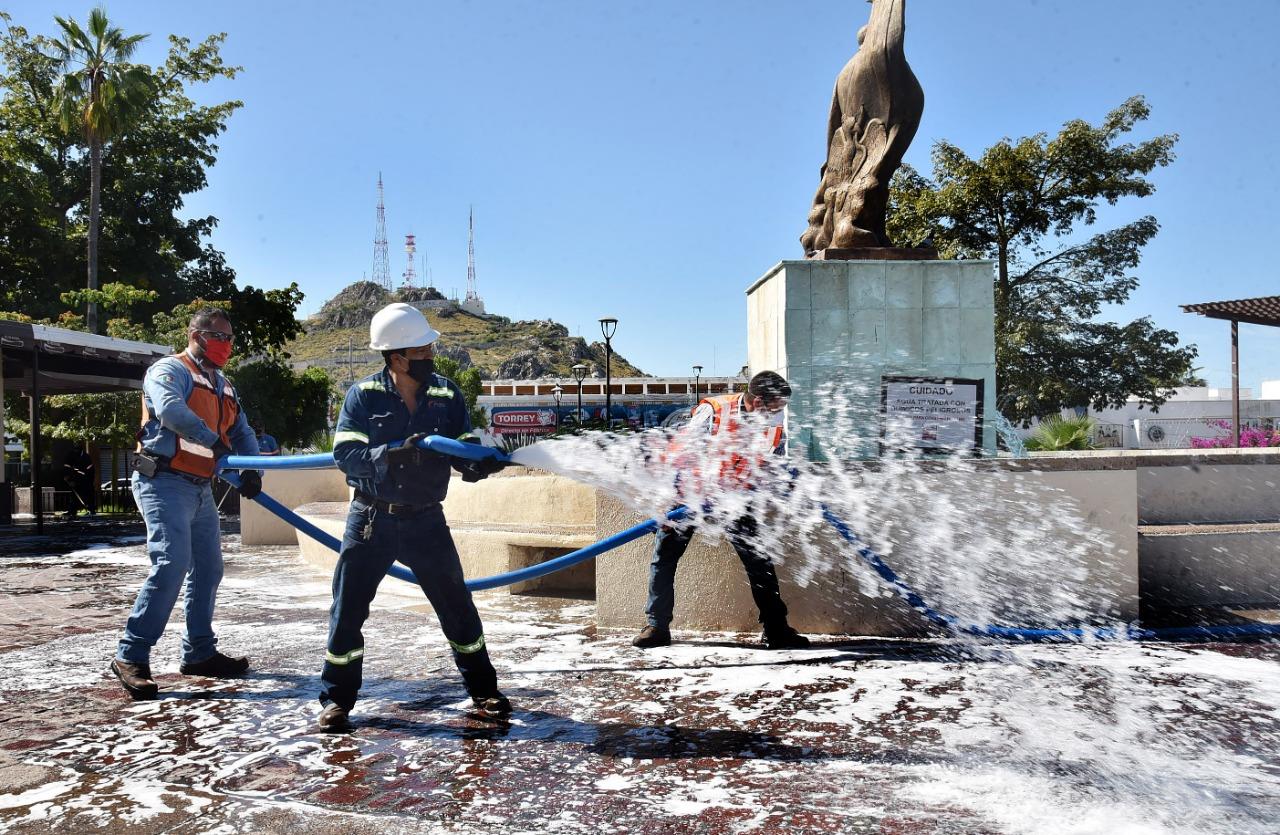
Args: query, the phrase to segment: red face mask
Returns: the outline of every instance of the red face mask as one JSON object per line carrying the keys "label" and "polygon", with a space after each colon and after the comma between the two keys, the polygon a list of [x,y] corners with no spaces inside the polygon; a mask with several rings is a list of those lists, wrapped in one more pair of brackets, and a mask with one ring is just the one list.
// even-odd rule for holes
{"label": "red face mask", "polygon": [[222,341],[202,338],[203,358],[216,367],[221,369],[230,358],[232,351],[232,343],[228,341]]}

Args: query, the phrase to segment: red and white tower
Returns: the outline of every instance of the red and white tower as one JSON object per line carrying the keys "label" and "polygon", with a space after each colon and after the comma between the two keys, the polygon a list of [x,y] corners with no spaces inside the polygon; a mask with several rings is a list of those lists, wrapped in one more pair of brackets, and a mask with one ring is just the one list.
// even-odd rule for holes
{"label": "red and white tower", "polygon": [[407,265],[403,275],[403,286],[408,287],[414,287],[417,278],[415,269],[416,249],[415,235],[408,233],[405,237],[405,250],[407,258]]}

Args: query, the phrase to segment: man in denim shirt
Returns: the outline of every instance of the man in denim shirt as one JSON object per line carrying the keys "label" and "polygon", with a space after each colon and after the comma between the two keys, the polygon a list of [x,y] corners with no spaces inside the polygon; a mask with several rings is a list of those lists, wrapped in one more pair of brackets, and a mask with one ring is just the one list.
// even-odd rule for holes
{"label": "man in denim shirt", "polygon": [[[231,658],[218,651],[212,624],[214,603],[223,572],[218,514],[211,490],[217,459],[228,454],[257,455],[259,449],[233,388],[220,371],[231,355],[233,334],[229,318],[223,310],[208,308],[198,311],[189,322],[187,350],[154,363],[144,377],[142,422],[132,484],[135,500],[146,524],[151,570],[143,584],[110,667],[134,700],[155,698],[158,691],[149,666],[151,649],[161,636],[185,579],[185,615],[180,672],[187,675],[227,677],[243,674],[250,664],[246,658]],[[262,489],[258,471],[241,471],[241,496],[251,499]]]}
{"label": "man in denim shirt", "polygon": [[[482,623],[466,586],[459,558],[441,507],[450,481],[450,459],[418,448],[415,443],[430,434],[475,441],[463,394],[453,382],[433,372],[434,342],[440,337],[417,308],[397,302],[378,311],[370,325],[371,347],[384,353],[385,369],[356,383],[347,392],[334,437],[334,458],[355,492],[347,518],[340,555],[334,573],[328,644],[322,676],[320,729],[327,732],[349,732],[349,716],[361,685],[365,644],[361,631],[377,588],[394,561],[399,560],[413,571],[438,617],[470,697],[478,710],[491,715],[509,715],[512,706],[497,688],[497,678],[485,646]],[[465,481],[477,481],[502,467],[498,462],[455,461]]]}

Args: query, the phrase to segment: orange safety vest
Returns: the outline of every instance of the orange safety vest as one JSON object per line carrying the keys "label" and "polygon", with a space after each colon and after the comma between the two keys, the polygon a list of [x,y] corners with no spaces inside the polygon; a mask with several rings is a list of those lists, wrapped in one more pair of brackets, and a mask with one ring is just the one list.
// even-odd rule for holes
{"label": "orange safety vest", "polygon": [[[742,425],[738,419],[744,394],[727,394],[702,399],[701,403],[710,406],[713,411],[712,435],[716,435],[722,432],[735,433],[739,431]],[[748,486],[751,471],[757,467],[759,462],[736,452],[731,452],[721,464],[720,473],[721,480]],[[783,430],[781,426],[767,426],[764,431],[771,450],[776,449],[782,440]]]}
{"label": "orange safety vest", "polygon": [[[721,431],[736,432],[740,427],[737,417],[741,410],[743,394],[727,394],[702,399],[701,404],[709,405],[713,410],[713,421],[712,434],[717,434]],[[765,428],[765,433],[771,449],[776,449],[782,440],[783,430],[782,426],[770,426]]]}
{"label": "orange safety vest", "polygon": [[[742,394],[728,394],[705,398],[698,405],[708,405],[713,411],[711,434],[729,433],[715,448],[724,452],[724,456],[720,461],[718,479],[721,484],[743,488],[751,488],[750,477],[753,471],[760,466],[762,460],[731,450],[732,434],[743,428],[738,416],[741,410]],[[686,457],[686,442],[677,435],[671,439],[661,459],[668,464],[674,464],[681,473],[677,481],[691,480],[693,484],[699,484],[704,476],[696,461]],[[783,431],[781,426],[769,426],[764,429],[771,449],[776,449],[782,440]]]}
{"label": "orange safety vest", "polygon": [[[191,374],[193,387],[185,405],[216,433],[225,445],[230,446],[228,432],[234,425],[239,414],[239,406],[233,387],[222,377],[222,389],[218,391],[185,351],[174,356],[180,360]],[[167,466],[173,470],[206,479],[214,477],[215,461],[212,450],[177,436],[177,449]],[[141,421],[144,427],[152,417],[143,394]],[[219,378],[215,372],[215,381]]]}

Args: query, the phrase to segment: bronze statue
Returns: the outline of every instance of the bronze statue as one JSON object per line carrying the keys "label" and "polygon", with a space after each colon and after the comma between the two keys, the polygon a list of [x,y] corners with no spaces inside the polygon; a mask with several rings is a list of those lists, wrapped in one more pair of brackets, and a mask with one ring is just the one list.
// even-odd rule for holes
{"label": "bronze statue", "polygon": [[824,250],[844,250],[892,246],[885,227],[890,182],[918,128],[923,111],[924,94],[904,55],[905,0],[872,0],[870,22],[858,32],[859,49],[837,77],[831,106],[827,134],[828,156],[809,217],[809,229],[800,237],[807,257],[816,257]]}

